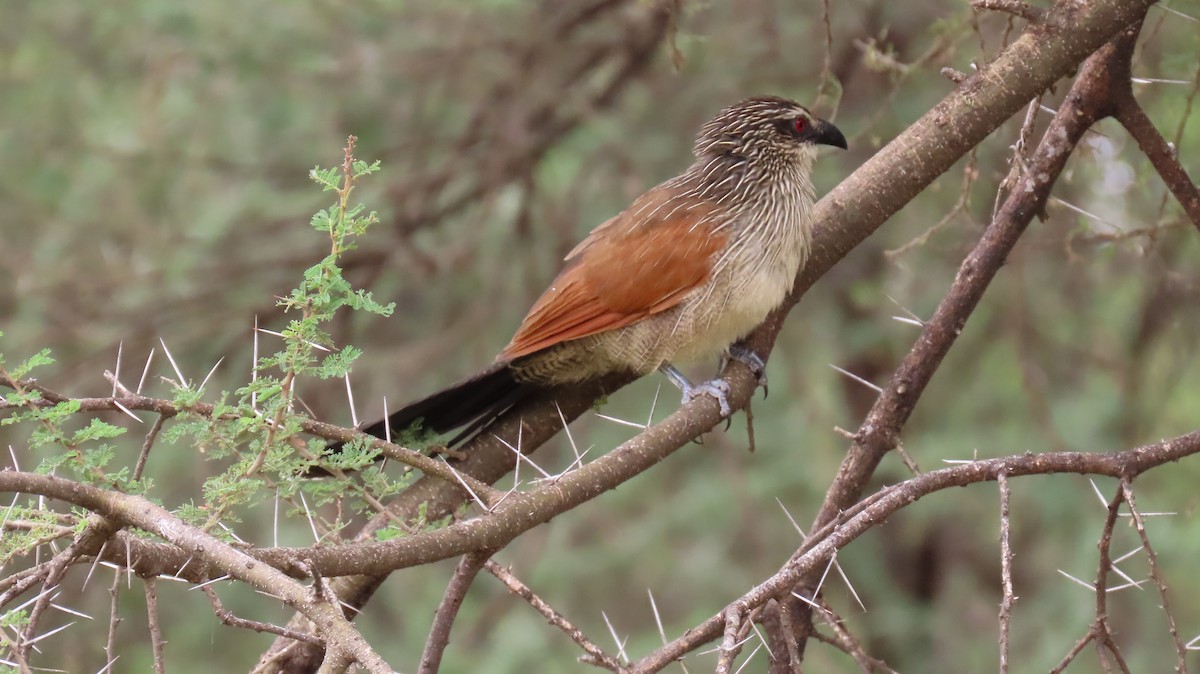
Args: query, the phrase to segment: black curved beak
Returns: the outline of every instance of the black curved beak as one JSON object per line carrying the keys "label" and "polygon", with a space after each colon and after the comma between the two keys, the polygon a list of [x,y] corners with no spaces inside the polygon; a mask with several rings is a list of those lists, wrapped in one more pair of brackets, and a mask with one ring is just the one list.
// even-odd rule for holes
{"label": "black curved beak", "polygon": [[842,132],[833,124],[824,120],[817,119],[813,126],[812,133],[812,142],[819,144],[829,145],[843,149],[848,149],[846,140]]}

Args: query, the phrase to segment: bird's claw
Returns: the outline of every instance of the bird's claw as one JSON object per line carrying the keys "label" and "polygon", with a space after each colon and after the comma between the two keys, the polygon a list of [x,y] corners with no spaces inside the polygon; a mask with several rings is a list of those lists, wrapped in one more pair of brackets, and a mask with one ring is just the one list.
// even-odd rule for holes
{"label": "bird's claw", "polygon": [[730,346],[727,352],[727,358],[738,361],[747,366],[756,377],[758,386],[762,387],[764,391],[764,400],[769,392],[767,375],[765,362],[755,351],[741,344],[735,344]]}
{"label": "bird's claw", "polygon": [[731,389],[729,383],[721,379],[713,379],[700,384],[687,387],[683,391],[682,404],[686,404],[700,396],[705,395],[711,396],[718,402],[722,417],[728,417],[732,415],[732,410],[727,397]]}

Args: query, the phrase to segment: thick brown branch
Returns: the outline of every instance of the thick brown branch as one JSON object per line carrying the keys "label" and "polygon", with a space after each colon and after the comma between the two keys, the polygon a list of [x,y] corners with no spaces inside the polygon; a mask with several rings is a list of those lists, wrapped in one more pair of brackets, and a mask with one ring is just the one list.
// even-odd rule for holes
{"label": "thick brown branch", "polygon": [[[1154,467],[1200,452],[1200,431],[1170,440],[1112,454],[1069,452],[1029,454],[972,463],[923,474],[879,493],[863,507],[850,510],[843,524],[812,533],[803,550],[780,571],[737,601],[742,606],[756,607],[789,590],[802,575],[823,568],[832,554],[900,509],[938,490],[997,479],[1002,473],[1008,477],[1065,472],[1131,478]],[[103,490],[47,476],[0,471],[0,492],[20,491],[62,500],[102,513],[120,522],[127,506],[145,503],[136,497],[106,494]],[[257,560],[284,567],[297,558],[310,559],[312,567],[328,574],[364,572],[362,567],[341,568],[345,550],[342,546],[296,550],[274,549],[253,551],[226,572],[261,573],[265,565],[253,563]],[[720,634],[726,619],[722,611],[674,642],[637,663],[633,671],[654,672]],[[155,532],[156,506],[147,505],[149,512],[143,516],[136,513],[129,523]],[[391,542],[371,545],[373,554],[384,555],[394,553]],[[190,538],[177,536],[174,543],[191,549]],[[441,532],[435,532],[411,537],[428,540]],[[232,554],[243,554],[229,548]]]}

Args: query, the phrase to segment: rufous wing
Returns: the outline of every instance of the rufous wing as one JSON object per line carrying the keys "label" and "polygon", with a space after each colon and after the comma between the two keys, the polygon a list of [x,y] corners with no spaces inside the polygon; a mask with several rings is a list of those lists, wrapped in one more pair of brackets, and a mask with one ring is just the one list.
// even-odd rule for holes
{"label": "rufous wing", "polygon": [[659,187],[643,195],[627,210],[598,227],[567,256],[564,269],[533,306],[508,346],[501,352],[499,359],[512,359],[537,352],[560,343],[619,328],[676,306],[690,291],[708,281],[714,257],[727,243],[728,232],[719,228],[716,207],[694,199],[675,196],[669,188]]}

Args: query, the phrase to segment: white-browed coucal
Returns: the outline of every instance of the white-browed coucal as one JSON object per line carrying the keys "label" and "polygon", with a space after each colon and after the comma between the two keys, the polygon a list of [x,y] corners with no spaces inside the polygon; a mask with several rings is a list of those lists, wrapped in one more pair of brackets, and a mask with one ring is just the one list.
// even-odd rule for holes
{"label": "white-browed coucal", "polygon": [[[808,255],[814,194],[809,172],[820,144],[847,148],[840,130],[789,99],[757,96],[727,107],[701,128],[694,147],[695,160],[685,172],[649,190],[619,214],[597,227],[565,257],[565,266],[528,313],[512,339],[487,369],[395,412],[386,420],[394,433],[418,422],[439,434],[466,427],[450,444],[486,426],[511,406],[539,390],[576,383],[620,371],[640,376],[660,369],[683,390],[685,402],[701,392],[715,396],[728,415],[724,382],[717,380],[693,386],[670,364],[725,355],[782,302]],[[735,349],[731,355],[761,368],[763,362],[750,352]],[[383,438],[386,426],[383,420],[362,430]]]}

